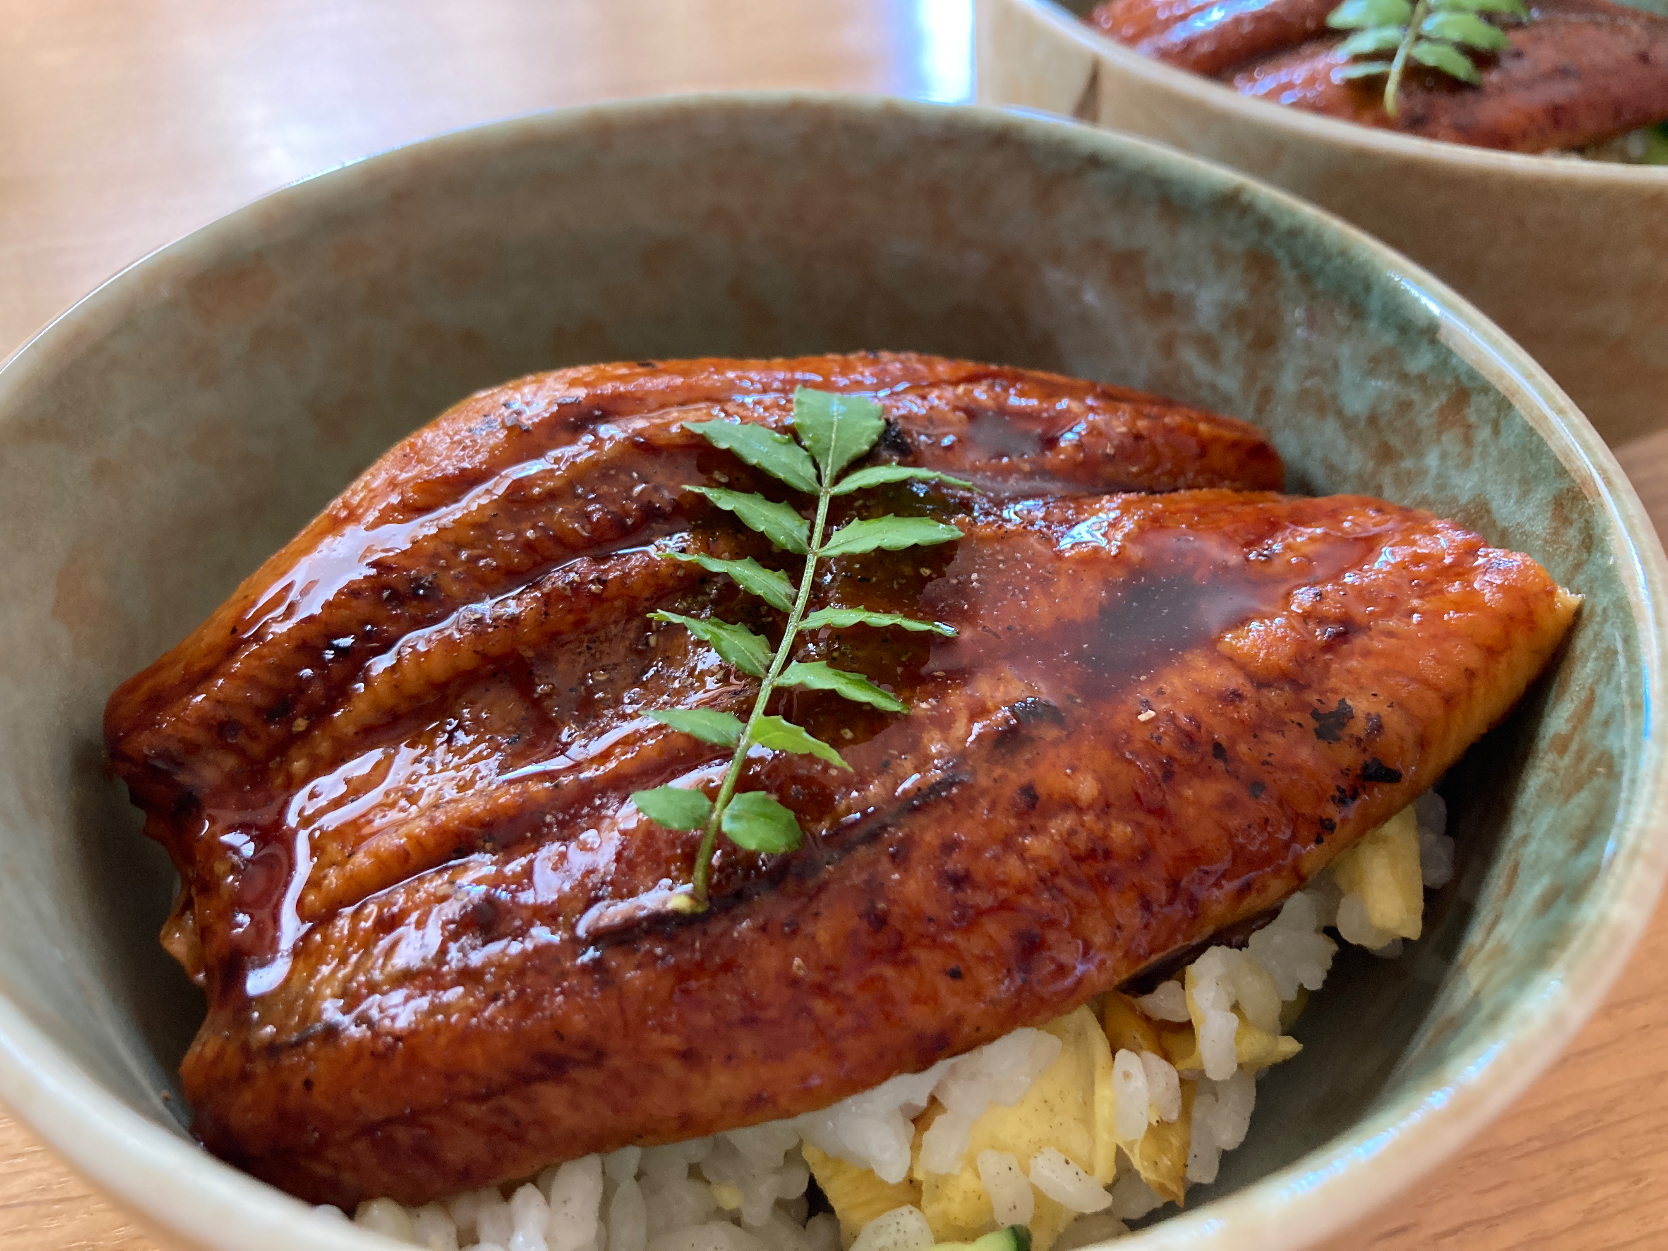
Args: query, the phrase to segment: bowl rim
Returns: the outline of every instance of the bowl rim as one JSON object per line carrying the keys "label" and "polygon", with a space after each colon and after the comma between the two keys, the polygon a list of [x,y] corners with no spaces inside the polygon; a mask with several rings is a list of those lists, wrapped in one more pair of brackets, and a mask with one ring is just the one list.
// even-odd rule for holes
{"label": "bowl rim", "polygon": [[1529,181],[1554,177],[1610,187],[1662,190],[1668,183],[1668,166],[1619,163],[1495,150],[1421,137],[1355,123],[1241,94],[1213,78],[1148,58],[1087,22],[1058,0],[975,0],[980,7],[1004,5],[1023,10],[1103,62],[1153,88],[1186,98],[1191,104],[1220,113],[1237,114],[1288,139],[1347,149],[1383,158],[1434,162],[1452,167],[1450,173],[1469,166],[1472,172]]}
{"label": "bowl rim", "polygon": [[[1191,1251],[1231,1245],[1235,1251],[1283,1251],[1317,1241],[1361,1218],[1469,1139],[1547,1068],[1615,981],[1645,926],[1668,871],[1668,840],[1659,836],[1668,808],[1668,706],[1663,651],[1668,629],[1668,561],[1645,510],[1609,449],[1551,378],[1517,345],[1454,291],[1377,240],[1335,216],[1255,179],[1151,141],[1036,112],[950,105],[835,92],[761,91],[664,96],[541,111],[423,138],[295,181],[180,237],[120,271],[42,329],[0,366],[0,430],[10,398],[57,371],[56,355],[123,316],[130,286],[141,276],[240,246],[278,222],[301,219],[409,164],[431,162],[453,149],[558,142],[600,122],[619,130],[695,111],[709,118],[808,109],[876,124],[891,114],[918,126],[963,126],[1086,160],[1110,161],[1164,178],[1220,187],[1269,216],[1330,235],[1341,259],[1377,270],[1435,317],[1438,337],[1508,398],[1606,518],[1608,537],[1637,625],[1645,709],[1641,748],[1624,783],[1586,923],[1490,1030],[1491,1042],[1444,1066],[1446,1081],[1400,1108],[1373,1106],[1346,1132],[1241,1189],[1118,1241],[1128,1251]],[[324,1214],[208,1155],[182,1134],[152,1121],[106,1090],[42,1032],[0,990],[0,1099],[79,1173],[149,1226],[209,1249],[275,1251],[301,1244],[332,1251],[372,1251],[378,1244],[333,1213]]]}

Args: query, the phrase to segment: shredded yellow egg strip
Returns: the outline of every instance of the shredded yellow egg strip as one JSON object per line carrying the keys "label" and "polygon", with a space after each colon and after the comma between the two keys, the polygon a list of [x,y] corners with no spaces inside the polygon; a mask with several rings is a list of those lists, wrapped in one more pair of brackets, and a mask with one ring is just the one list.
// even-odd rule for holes
{"label": "shredded yellow egg strip", "polygon": [[[806,1143],[805,1159],[840,1221],[843,1245],[849,1248],[865,1224],[906,1204],[924,1213],[936,1242],[965,1242],[1010,1223],[1029,1226],[1033,1251],[1047,1251],[1079,1214],[1031,1184],[1021,1172],[1053,1150],[1070,1163],[1050,1160],[1077,1185],[1108,1186],[1131,1168],[1161,1200],[1185,1203],[1193,1105],[1207,1067],[1199,1042],[1205,1028],[1231,1029],[1237,1071],[1253,1074],[1298,1055],[1302,1045],[1286,1033],[1304,1005],[1306,993],[1282,1002],[1270,976],[1254,961],[1216,947],[1187,967],[1180,979],[1189,1021],[1157,1021],[1129,995],[1114,991],[1041,1027],[1063,1044],[1058,1056],[1014,1105],[992,1104],[976,1119],[959,1172],[931,1173],[922,1164],[922,1136],[944,1109],[936,1102],[917,1118],[910,1175],[896,1185]],[[1371,832],[1331,866],[1334,879],[1359,912],[1358,929],[1383,941],[1418,938],[1424,904],[1418,831],[1411,806]],[[1118,1114],[1115,1065],[1139,1065],[1146,1055],[1146,1073],[1165,1077],[1161,1057],[1174,1071],[1169,1092],[1153,1092],[1146,1113]],[[1234,985],[1233,1020],[1212,1027],[1199,1000],[1202,979],[1218,976]]]}

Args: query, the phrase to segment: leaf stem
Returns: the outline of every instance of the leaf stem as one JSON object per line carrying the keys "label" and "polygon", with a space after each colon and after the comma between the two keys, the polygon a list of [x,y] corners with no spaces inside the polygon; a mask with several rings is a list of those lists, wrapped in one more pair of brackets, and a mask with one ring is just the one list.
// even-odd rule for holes
{"label": "leaf stem", "polygon": [[801,582],[779,645],[768,669],[762,679],[760,689],[731,761],[725,773],[698,848],[692,878],[692,911],[705,911],[709,904],[711,865],[724,813],[732,797],[746,756],[754,742],[755,731],[771,696],[777,679],[791,656],[813,587],[815,566],[822,553],[823,537],[832,494],[832,481],[820,482],[816,513],[809,537]]}
{"label": "leaf stem", "polygon": [[1398,114],[1397,96],[1407,61],[1416,42],[1427,15],[1431,0],[1417,0],[1409,19],[1405,34],[1395,53],[1387,79],[1384,97],[1384,106],[1387,114],[1394,119]]}

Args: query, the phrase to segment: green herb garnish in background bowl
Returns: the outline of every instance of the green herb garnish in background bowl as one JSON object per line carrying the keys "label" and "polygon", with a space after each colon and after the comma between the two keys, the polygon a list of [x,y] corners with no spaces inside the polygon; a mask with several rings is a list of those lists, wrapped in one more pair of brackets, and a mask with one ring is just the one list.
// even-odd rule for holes
{"label": "green herb garnish in background bowl", "polygon": [[1668,165],[1668,120],[1647,131],[1644,155],[1640,163],[1655,165]]}
{"label": "green herb garnish in background bowl", "polygon": [[755,424],[722,420],[688,423],[684,427],[804,495],[815,495],[814,520],[807,521],[794,507],[757,495],[704,486],[688,486],[766,538],[778,550],[805,558],[797,588],[787,576],[754,562],[683,553],[667,554],[729,576],[744,590],[789,615],[774,650],[768,640],[739,624],[660,611],[650,618],[682,625],[734,667],[761,680],[748,720],[712,709],[664,709],[648,713],[652,719],[711,744],[735,748],[714,800],[697,789],[669,785],[633,793],[632,800],[645,815],[671,830],[703,830],[690,884],[671,896],[672,912],[700,914],[708,907],[712,861],[719,833],[742,848],[763,853],[789,852],[801,846],[804,835],[793,812],[764,790],[735,793],[744,760],[753,746],[814,756],[838,767],[850,768],[835,749],[792,722],[764,711],[779,686],[821,690],[888,712],[906,711],[903,702],[862,675],[817,662],[790,661],[798,637],[809,630],[867,625],[954,636],[948,625],[852,608],[807,609],[819,560],[942,543],[962,537],[959,529],[922,517],[892,515],[850,522],[828,534],[827,519],[833,497],[908,479],[932,479],[969,489],[971,484],[936,471],[896,465],[871,466],[846,475],[845,468],[869,452],[886,427],[880,406],[867,399],[799,388],[794,396],[791,438]]}
{"label": "green herb garnish in background bowl", "polygon": [[1520,0],[1355,0],[1346,0],[1325,19],[1329,28],[1354,31],[1339,47],[1353,62],[1335,71],[1336,78],[1349,79],[1387,75],[1383,107],[1391,117],[1397,116],[1399,87],[1409,62],[1435,69],[1469,84],[1479,83],[1482,78],[1472,59],[1474,51],[1495,52],[1507,45],[1506,34],[1479,15],[1498,12],[1528,19],[1529,11]]}

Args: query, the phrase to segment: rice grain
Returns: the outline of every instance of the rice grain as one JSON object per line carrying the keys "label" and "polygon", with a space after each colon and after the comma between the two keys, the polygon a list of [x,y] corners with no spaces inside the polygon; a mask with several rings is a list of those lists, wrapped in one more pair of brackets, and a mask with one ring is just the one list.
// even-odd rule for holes
{"label": "rice grain", "polygon": [[984,1150],[977,1157],[977,1168],[981,1182],[992,1203],[994,1219],[998,1228],[1017,1224],[1028,1225],[1034,1214],[1034,1196],[1031,1183],[1021,1169],[1017,1159],[1012,1153]]}
{"label": "rice grain", "polygon": [[1110,1206],[1112,1199],[1107,1190],[1095,1182],[1091,1176],[1056,1148],[1046,1147],[1034,1155],[1030,1163],[1030,1181],[1037,1189],[1069,1210],[1079,1213],[1098,1212]]}

